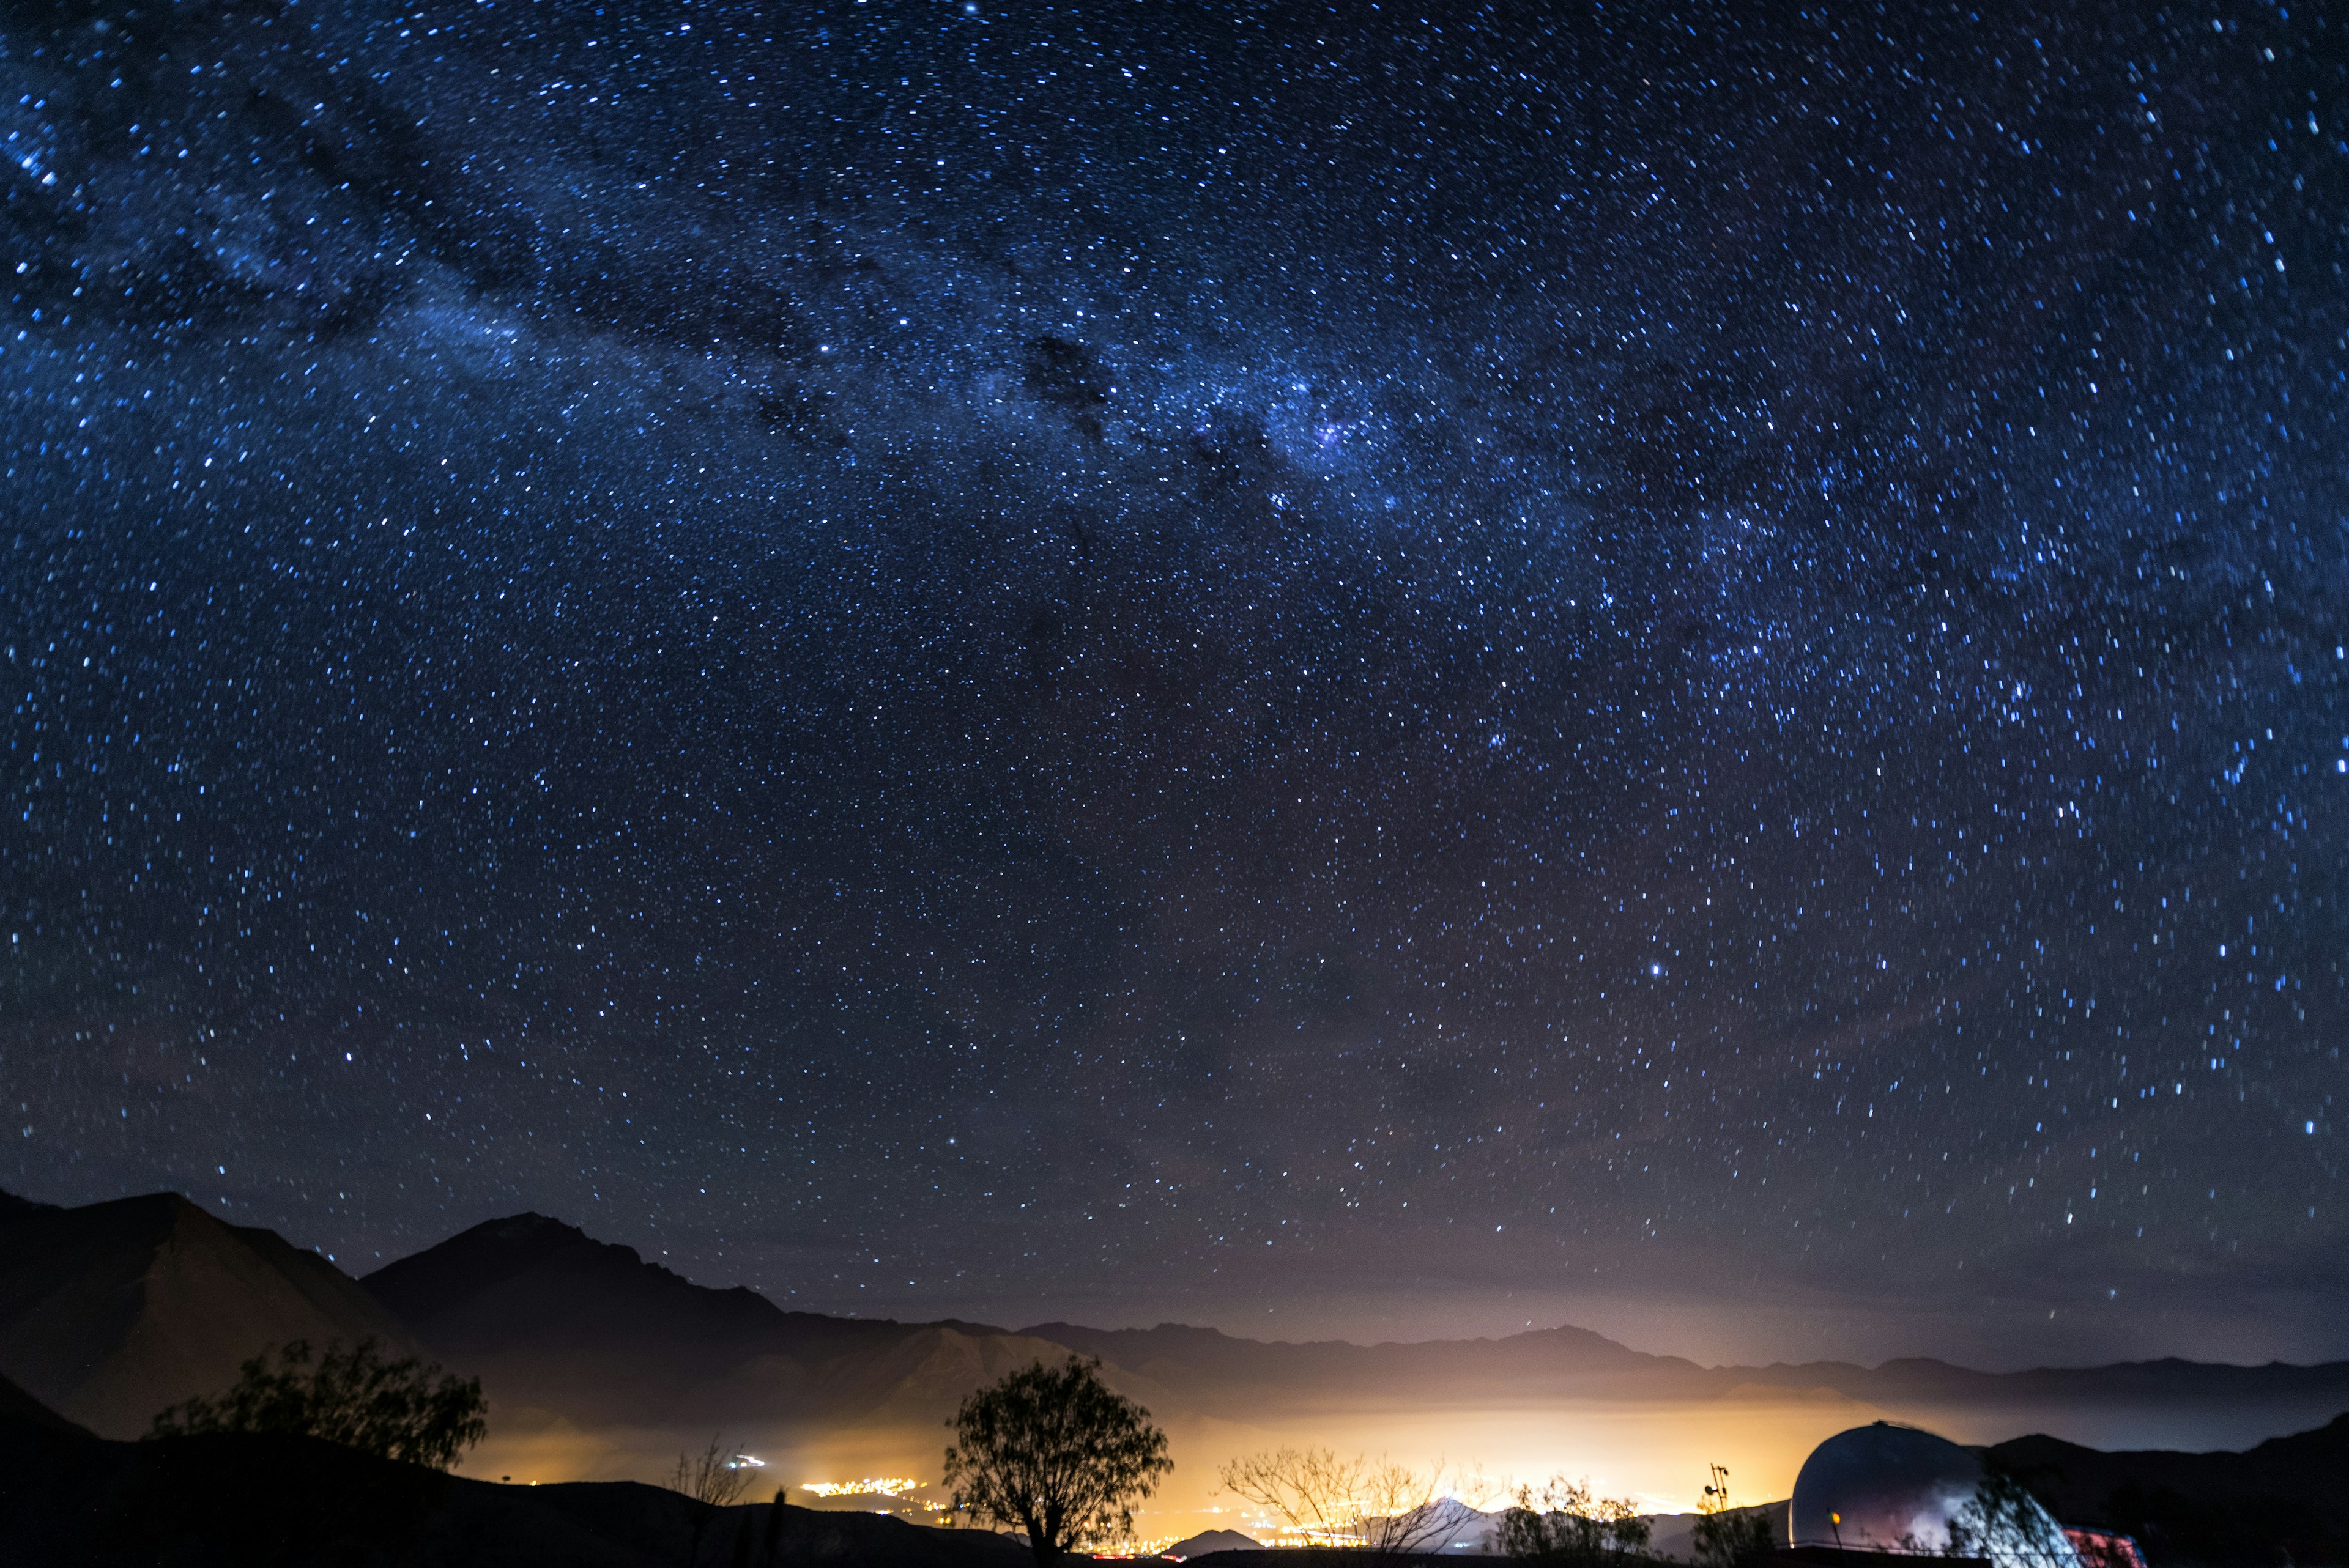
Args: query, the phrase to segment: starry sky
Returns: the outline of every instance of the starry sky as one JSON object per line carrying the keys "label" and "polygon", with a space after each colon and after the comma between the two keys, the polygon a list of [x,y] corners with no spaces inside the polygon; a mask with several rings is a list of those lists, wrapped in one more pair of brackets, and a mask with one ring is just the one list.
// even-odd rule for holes
{"label": "starry sky", "polygon": [[717,1283],[822,1310],[1413,1337],[1571,1320],[1700,1357],[1939,1353],[1992,1367],[2133,1355],[2349,1356],[2341,1156],[2349,799],[2349,39],[2323,5],[1264,5],[267,0],[23,3],[0,26],[1,493],[0,1186],[57,1202],[171,1187],[365,1270],[490,1216],[536,1208]]}

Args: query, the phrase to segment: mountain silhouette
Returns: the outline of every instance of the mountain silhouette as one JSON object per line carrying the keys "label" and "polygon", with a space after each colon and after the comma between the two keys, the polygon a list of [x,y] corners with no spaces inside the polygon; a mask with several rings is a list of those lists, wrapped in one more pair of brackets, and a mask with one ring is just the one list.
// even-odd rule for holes
{"label": "mountain silhouette", "polygon": [[[366,1276],[362,1283],[440,1357],[481,1375],[493,1399],[554,1411],[577,1421],[651,1423],[727,1417],[750,1408],[771,1419],[850,1419],[876,1406],[909,1399],[906,1380],[919,1376],[922,1353],[1003,1336],[1001,1328],[954,1321],[922,1326],[784,1310],[748,1288],[699,1286],[626,1246],[596,1241],[574,1226],[533,1212],[484,1222]],[[989,1357],[966,1356],[974,1372]],[[927,1419],[934,1398],[918,1402]]]}
{"label": "mountain silhouette", "polygon": [[1342,1341],[1285,1343],[1241,1339],[1210,1329],[1164,1322],[1149,1329],[1102,1330],[1053,1321],[1020,1332],[1095,1355],[1175,1390],[1200,1409],[1230,1415],[1275,1402],[1295,1408],[1334,1408],[1362,1402],[1621,1398],[1648,1399],[1837,1396],[1860,1404],[1894,1408],[2022,1408],[2074,1405],[2167,1408],[2273,1407],[2292,1419],[2315,1418],[2349,1405],[2349,1362],[2248,1367],[2174,1359],[1998,1373],[1979,1371],[1929,1358],[1902,1358],[1873,1367],[1841,1362],[1705,1367],[1684,1358],[1639,1352],[1588,1330],[1566,1326],[1492,1338],[1357,1345]]}
{"label": "mountain silhouette", "polygon": [[14,1202],[0,1208],[0,1373],[47,1406],[100,1435],[128,1438],[144,1434],[160,1408],[193,1396],[221,1393],[236,1382],[241,1364],[271,1345],[300,1337],[316,1344],[375,1337],[390,1355],[421,1354],[422,1347],[377,1299],[322,1256],[293,1246],[269,1230],[227,1224],[177,1193],[160,1192],[70,1209]]}
{"label": "mountain silhouette", "polygon": [[2349,1498],[2340,1480],[2349,1467],[2349,1413],[2319,1429],[2269,1439],[2242,1451],[2098,1450],[2037,1433],[1995,1445],[1986,1451],[2032,1489],[2058,1518],[2071,1523],[2120,1531],[2137,1538],[2154,1568],[2181,1561],[2224,1567],[2349,1561]]}
{"label": "mountain silhouette", "polygon": [[1257,1341],[1172,1322],[1148,1328],[1101,1329],[1054,1320],[1015,1330],[956,1319],[926,1324],[785,1311],[748,1288],[709,1288],[559,1220],[531,1213],[489,1222],[368,1275],[363,1281],[443,1360],[482,1376],[492,1395],[580,1421],[657,1424],[758,1418],[803,1423],[932,1422],[1009,1367],[1072,1351],[1102,1358],[1110,1382],[1163,1416],[1184,1412],[1236,1419],[1395,1403],[1837,1399],[1879,1409],[2258,1409],[2273,1431],[2349,1407],[2349,1364],[2252,1367],[2165,1360],[1992,1374],[1922,1357],[1868,1367],[1837,1361],[1720,1367],[1635,1350],[1589,1330],[1564,1326],[1493,1338],[1379,1343]]}
{"label": "mountain silhouette", "polygon": [[862,1426],[935,1427],[969,1392],[1018,1367],[1074,1352],[1102,1357],[1106,1379],[1159,1416],[1243,1420],[1404,1405],[1838,1401],[1909,1418],[1974,1408],[2021,1428],[2063,1418],[2032,1412],[2102,1410],[2126,1429],[2145,1411],[2176,1423],[2165,1430],[2289,1430],[2349,1408],[2349,1365],[2240,1367],[2175,1359],[1991,1374],[1919,1357],[1868,1367],[1838,1361],[1715,1367],[1635,1350],[1590,1331],[1564,1326],[1494,1338],[1374,1344],[1264,1342],[1180,1324],[1113,1330],[1051,1321],[1017,1331],[957,1319],[915,1324],[786,1310],[746,1287],[708,1287],[560,1220],[531,1212],[487,1222],[357,1280],[265,1230],[228,1225],[178,1195],[161,1193],[66,1210],[0,1196],[0,1376],[103,1437],[139,1436],[164,1405],[230,1387],[242,1362],[273,1342],[380,1339],[391,1353],[419,1355],[483,1381],[495,1414],[530,1408],[583,1427],[684,1428],[755,1421],[811,1429]]}

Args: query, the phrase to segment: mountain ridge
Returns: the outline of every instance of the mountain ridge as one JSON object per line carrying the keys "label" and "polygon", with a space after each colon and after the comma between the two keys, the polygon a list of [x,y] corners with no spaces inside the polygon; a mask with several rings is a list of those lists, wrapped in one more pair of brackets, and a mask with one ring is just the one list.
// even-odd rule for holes
{"label": "mountain ridge", "polygon": [[0,1214],[0,1371],[41,1402],[103,1436],[138,1436],[161,1408],[191,1396],[221,1392],[234,1383],[242,1363],[273,1343],[377,1338],[391,1355],[422,1354],[423,1348],[388,1309],[331,1263],[263,1228],[231,1225],[177,1193],[157,1192],[76,1208],[17,1207]]}
{"label": "mountain ridge", "polygon": [[916,1336],[941,1331],[980,1338],[1003,1336],[1002,1328],[951,1319],[924,1325],[786,1310],[749,1287],[699,1285],[624,1244],[602,1242],[562,1220],[527,1212],[487,1221],[365,1275],[361,1282],[435,1353],[480,1373],[492,1399],[590,1420],[641,1423],[683,1411],[728,1416],[747,1404],[792,1418],[854,1419],[867,1403],[903,1398],[903,1371],[883,1374],[888,1356]]}
{"label": "mountain ridge", "polygon": [[2349,1462],[2349,1414],[2341,1414],[2322,1427],[2268,1439],[2241,1450],[2101,1449],[2036,1433],[1993,1445],[1984,1450],[2023,1480],[2061,1520],[2120,1532],[2137,1537],[2157,1567],[2175,1560],[2205,1563],[2341,1563],[2349,1550],[2349,1499],[2338,1483]]}
{"label": "mountain ridge", "polygon": [[[1893,1357],[1875,1365],[1835,1359],[1709,1364],[1672,1354],[1637,1350],[1591,1329],[1566,1323],[1495,1336],[1358,1341],[1345,1339],[1267,1340],[1237,1336],[1214,1326],[1164,1320],[1147,1328],[1101,1329],[1056,1318],[1014,1328],[953,1317],[927,1320],[856,1317],[781,1307],[750,1287],[702,1285],[622,1244],[598,1241],[570,1222],[528,1211],[483,1222],[360,1277],[360,1283],[403,1314],[450,1311],[449,1296],[425,1304],[416,1284],[419,1264],[454,1261],[460,1244],[526,1236],[542,1246],[558,1235],[574,1251],[591,1250],[622,1265],[647,1271],[678,1291],[739,1303],[746,1322],[764,1326],[778,1319],[810,1328],[829,1327],[847,1340],[892,1338],[916,1329],[945,1327],[978,1335],[1004,1335],[1050,1341],[1081,1354],[1108,1355],[1110,1347],[1141,1344],[1162,1354],[1175,1347],[1228,1354],[1341,1357],[1365,1354],[1421,1355],[1482,1347],[1513,1350],[1568,1346],[1615,1369],[1729,1377],[1793,1386],[1857,1379],[1995,1382],[2021,1378],[2073,1378],[2115,1375],[2338,1373],[2349,1378],[2349,1360],[2313,1363],[2207,1361],[2175,1356],[2074,1366],[1986,1370],[1930,1356]],[[510,1264],[499,1278],[521,1272],[521,1264]]]}
{"label": "mountain ridge", "polygon": [[[471,1357],[491,1384],[537,1408],[583,1419],[652,1420],[657,1411],[733,1419],[761,1416],[853,1424],[937,1418],[1005,1357],[987,1342],[1019,1341],[1021,1357],[1071,1352],[1101,1357],[1112,1382],[1149,1391],[1153,1409],[1243,1421],[1272,1408],[1296,1414],[1399,1404],[1442,1405],[1841,1398],[1877,1413],[2036,1408],[2064,1400],[2121,1413],[2140,1406],[2193,1412],[2242,1403],[2272,1432],[2349,1407],[2349,1363],[2246,1367],[2172,1358],[2077,1367],[1984,1372],[1928,1357],[1894,1357],[1873,1367],[1835,1360],[1708,1367],[1688,1358],[1635,1350],[1591,1330],[1567,1324],[1487,1339],[1261,1341],[1170,1320],[1147,1328],[1099,1329],[1055,1319],[1013,1330],[952,1318],[926,1324],[786,1311],[748,1288],[704,1286],[557,1220],[528,1213],[489,1222],[367,1276],[425,1341],[453,1358]],[[608,1384],[642,1373],[632,1388],[582,1392],[581,1370],[592,1363]],[[929,1336],[926,1357],[910,1348]]]}
{"label": "mountain ridge", "polygon": [[747,1286],[709,1287],[562,1220],[529,1212],[484,1222],[357,1279],[264,1229],[228,1225],[177,1194],[160,1193],[72,1209],[0,1202],[0,1375],[102,1435],[136,1435],[166,1403],[229,1386],[240,1362],[271,1341],[373,1337],[482,1380],[496,1420],[525,1409],[585,1427],[760,1422],[793,1427],[932,1423],[1012,1365],[1068,1353],[1101,1357],[1108,1379],[1159,1413],[1239,1420],[1373,1407],[1838,1400],[1909,1419],[1967,1408],[2013,1413],[2012,1431],[2064,1404],[2114,1417],[2068,1431],[2128,1429],[2137,1410],[2188,1417],[2168,1431],[2286,1431],[2349,1408],[2349,1363],[2238,1365],[2172,1358],[1985,1373],[1931,1357],[1719,1367],[1640,1351],[1571,1324],[1475,1339],[1261,1341],[1170,1320],[1147,1328],[1096,1329],[1055,1319],[1016,1330],[955,1318],[920,1323],[788,1310]]}
{"label": "mountain ridge", "polygon": [[1061,1343],[1178,1387],[1200,1379],[1220,1390],[1262,1391],[1267,1383],[1309,1377],[1372,1378],[1385,1398],[1408,1391],[1431,1398],[1443,1385],[1454,1395],[1531,1398],[1571,1393],[1603,1398],[1630,1392],[1717,1397],[1735,1389],[1827,1390],[1864,1403],[1927,1401],[1941,1407],[2012,1404],[2073,1397],[2124,1405],[2132,1399],[2275,1398],[2327,1390],[2349,1406],[2349,1362],[2239,1365],[2167,1357],[2078,1367],[1985,1371],[1930,1357],[1896,1357],[1873,1367],[1840,1361],[1704,1365],[1684,1357],[1639,1351],[1591,1331],[1568,1325],[1494,1337],[1358,1344],[1342,1340],[1291,1342],[1243,1339],[1215,1329],[1164,1321],[1148,1329],[1098,1330],[1055,1320],[1019,1332]]}
{"label": "mountain ridge", "polygon": [[[645,1301],[690,1302],[712,1331],[756,1333],[778,1321],[805,1326],[837,1326],[849,1339],[871,1331],[877,1336],[912,1326],[896,1319],[849,1317],[782,1307],[748,1286],[709,1286],[696,1283],[623,1243],[602,1242],[566,1222],[531,1211],[482,1222],[359,1277],[359,1283],[404,1316],[444,1317],[463,1312],[479,1298],[537,1268],[554,1268],[570,1275],[623,1288]],[[947,1317],[935,1323],[981,1332],[1006,1333],[997,1326]]]}

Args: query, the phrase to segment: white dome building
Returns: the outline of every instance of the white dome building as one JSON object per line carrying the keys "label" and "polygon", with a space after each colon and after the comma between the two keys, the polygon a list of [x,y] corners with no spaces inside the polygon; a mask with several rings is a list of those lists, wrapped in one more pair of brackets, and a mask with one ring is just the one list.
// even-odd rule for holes
{"label": "white dome building", "polygon": [[2061,1526],[2020,1487],[1995,1482],[1975,1453],[1922,1429],[1879,1422],[1836,1434],[1815,1449],[1797,1475],[1789,1512],[1790,1545],[1801,1548],[1987,1558],[1998,1568],[2082,1568]]}

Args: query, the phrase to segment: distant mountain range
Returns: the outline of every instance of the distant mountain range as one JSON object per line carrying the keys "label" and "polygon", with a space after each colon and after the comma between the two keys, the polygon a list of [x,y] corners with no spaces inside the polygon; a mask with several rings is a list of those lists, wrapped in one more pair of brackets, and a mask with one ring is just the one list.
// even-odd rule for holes
{"label": "distant mountain range", "polygon": [[497,1398],[593,1425],[721,1421],[751,1410],[766,1420],[835,1425],[859,1421],[933,1424],[967,1391],[1039,1358],[1059,1359],[1062,1346],[991,1326],[951,1320],[916,1325],[786,1311],[750,1290],[698,1287],[626,1247],[595,1241],[573,1226],[533,1213],[485,1223],[365,1277],[361,1284],[450,1364],[480,1369]]}
{"label": "distant mountain range", "polygon": [[1399,1394],[1415,1400],[1433,1396],[1437,1403],[1603,1392],[1617,1386],[1650,1397],[1717,1391],[1718,1375],[1688,1360],[1638,1352],[1588,1330],[1571,1327],[1531,1331],[1496,1340],[1433,1341],[1362,1346],[1342,1341],[1288,1343],[1237,1339],[1213,1329],[1165,1323],[1150,1329],[1101,1330],[1056,1321],[1026,1328],[1022,1334],[1072,1348],[1180,1389],[1211,1411],[1249,1407],[1276,1390],[1295,1402],[1340,1407],[1389,1399]]}
{"label": "distant mountain range", "polygon": [[483,1379],[495,1408],[529,1408],[583,1427],[681,1428],[749,1419],[795,1426],[936,1425],[966,1393],[1017,1366],[1073,1351],[1102,1357],[1109,1380],[1160,1413],[1239,1420],[1372,1406],[1693,1401],[1833,1396],[1889,1411],[1974,1408],[2259,1410],[2270,1431],[2311,1425],[2349,1408],[2349,1365],[2238,1367],[2171,1360],[1992,1375],[1930,1360],[1716,1367],[1633,1350],[1587,1330],[1563,1326],[1489,1339],[1371,1345],[1265,1343],[1180,1325],[1109,1331],[1054,1321],[1018,1330],[957,1320],[913,1324],[785,1311],[750,1290],[704,1287],[562,1222],[532,1213],[484,1223],[358,1280],[264,1230],[228,1225],[172,1193],[70,1209],[0,1201],[0,1373],[101,1436],[137,1436],[164,1404],[230,1385],[239,1362],[272,1342],[377,1337],[396,1352],[421,1354]]}
{"label": "distant mountain range", "polygon": [[1149,1329],[1098,1330],[1056,1321],[1020,1332],[1100,1357],[1185,1394],[1195,1409],[1229,1416],[1278,1399],[1295,1408],[1399,1401],[1433,1405],[1557,1399],[1712,1399],[1774,1391],[1793,1395],[1826,1391],[1862,1404],[1889,1408],[2037,1408],[2084,1403],[2115,1407],[2289,1407],[2305,1421],[2349,1408],[2349,1362],[2245,1367],[2174,1359],[1989,1374],[1928,1358],[1896,1359],[1873,1368],[1837,1362],[1707,1367],[1686,1359],[1636,1351],[1588,1330],[1560,1326],[1491,1339],[1356,1345],[1345,1342],[1270,1343],[1235,1338],[1211,1329],[1168,1324]]}
{"label": "distant mountain range", "polygon": [[[315,1532],[322,1563],[354,1531],[398,1543],[382,1561],[442,1560],[453,1541],[510,1543],[495,1560],[630,1563],[668,1558],[681,1526],[673,1494],[631,1486],[501,1488],[437,1476],[405,1480],[379,1462],[277,1439],[128,1445],[166,1404],[229,1387],[242,1361],[272,1343],[368,1338],[483,1377],[496,1412],[527,1407],[563,1423],[678,1429],[746,1418],[816,1430],[935,1425],[968,1391],[1037,1357],[1099,1355],[1110,1380],[1164,1417],[1240,1419],[1374,1406],[1840,1398],[1881,1408],[2260,1409],[2285,1425],[2294,1411],[2349,1409],[2349,1365],[2236,1367],[2175,1360],[1989,1375],[1932,1360],[1709,1368],[1566,1326],[1494,1339],[1373,1345],[1264,1343],[1180,1325],[1110,1331],[1051,1322],[1016,1331],[962,1320],[915,1325],[784,1311],[751,1291],[708,1289],[560,1222],[530,1214],[488,1222],[359,1280],[265,1230],[226,1224],[178,1195],[162,1193],[66,1210],[0,1196],[0,1553],[38,1549],[22,1561],[127,1561],[72,1522],[105,1516],[108,1530],[211,1532],[226,1541],[259,1526]],[[2237,1453],[2106,1452],[2040,1436],[1989,1449],[2069,1522],[2126,1530],[2146,1543],[2154,1568],[2342,1562],[2349,1541],[2349,1417]],[[793,1510],[775,1526],[805,1554],[1011,1568],[977,1538],[949,1549],[928,1532],[870,1516]],[[354,1491],[356,1511],[284,1509],[279,1470]],[[768,1540],[765,1511],[738,1509],[725,1539]],[[1678,1545],[1688,1519],[1659,1517],[1657,1548]]]}
{"label": "distant mountain range", "polygon": [[450,1364],[486,1369],[500,1397],[587,1421],[639,1421],[653,1410],[691,1418],[709,1403],[751,1395],[792,1413],[814,1414],[817,1368],[887,1353],[921,1330],[916,1326],[784,1311],[753,1291],[699,1287],[623,1246],[596,1242],[574,1227],[533,1213],[484,1223],[366,1276],[363,1285]]}

